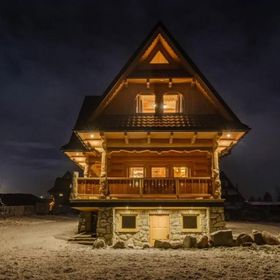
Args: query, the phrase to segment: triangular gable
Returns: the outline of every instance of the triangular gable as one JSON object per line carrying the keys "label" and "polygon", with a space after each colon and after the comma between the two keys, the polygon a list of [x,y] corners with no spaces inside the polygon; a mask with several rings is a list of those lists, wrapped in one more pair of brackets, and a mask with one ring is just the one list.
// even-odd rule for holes
{"label": "triangular gable", "polygon": [[158,23],[140,46],[132,56],[109,86],[104,93],[102,100],[90,119],[92,120],[99,115],[102,110],[107,106],[115,95],[122,87],[125,83],[125,81],[129,74],[139,62],[145,61],[154,50],[156,45],[160,43],[168,53],[169,56],[175,61],[183,65],[184,69],[192,75],[194,81],[198,88],[222,114],[227,119],[241,122],[224,101],[214,88],[209,82],[190,58],[170,34],[162,23]]}
{"label": "triangular gable", "polygon": [[169,64],[169,62],[166,58],[162,53],[160,50],[158,51],[157,51],[156,55],[151,59],[149,63],[152,64]]}

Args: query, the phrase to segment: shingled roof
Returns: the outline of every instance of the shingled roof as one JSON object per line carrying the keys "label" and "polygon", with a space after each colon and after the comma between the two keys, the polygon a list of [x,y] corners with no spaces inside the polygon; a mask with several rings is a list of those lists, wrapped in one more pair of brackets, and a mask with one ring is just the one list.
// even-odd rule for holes
{"label": "shingled roof", "polygon": [[74,127],[76,130],[85,131],[95,130],[106,131],[117,131],[119,130],[124,131],[159,130],[171,130],[208,131],[237,130],[245,130],[249,128],[240,122],[234,121],[228,121],[218,115],[197,115],[175,114],[156,115],[154,114],[137,114],[133,115],[104,115],[92,121],[86,122],[80,122],[82,125]]}

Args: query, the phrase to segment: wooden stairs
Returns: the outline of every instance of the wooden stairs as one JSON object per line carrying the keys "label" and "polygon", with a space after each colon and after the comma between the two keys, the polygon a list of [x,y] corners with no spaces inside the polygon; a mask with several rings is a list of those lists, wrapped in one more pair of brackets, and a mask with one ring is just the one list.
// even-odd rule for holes
{"label": "wooden stairs", "polygon": [[96,237],[94,237],[90,234],[85,233],[82,233],[75,235],[67,240],[70,241],[68,242],[84,245],[88,245],[92,246],[94,241],[96,240]]}

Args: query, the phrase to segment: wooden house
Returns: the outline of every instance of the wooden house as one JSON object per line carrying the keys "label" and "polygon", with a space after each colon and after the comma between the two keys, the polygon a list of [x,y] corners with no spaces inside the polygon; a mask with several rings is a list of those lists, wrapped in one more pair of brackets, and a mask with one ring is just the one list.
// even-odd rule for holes
{"label": "wooden house", "polygon": [[250,129],[242,123],[162,24],[158,23],[106,90],[102,96],[87,96],[84,101],[69,143],[63,146],[64,153],[73,161],[83,169],[83,175],[74,172],[71,205],[89,217],[97,217],[96,230],[97,235],[105,239],[108,244],[121,240],[141,246],[145,243],[153,244],[156,239],[165,240],[182,240],[186,234],[198,234],[207,233],[224,228],[224,212],[219,173],[219,157],[229,154],[231,150]]}

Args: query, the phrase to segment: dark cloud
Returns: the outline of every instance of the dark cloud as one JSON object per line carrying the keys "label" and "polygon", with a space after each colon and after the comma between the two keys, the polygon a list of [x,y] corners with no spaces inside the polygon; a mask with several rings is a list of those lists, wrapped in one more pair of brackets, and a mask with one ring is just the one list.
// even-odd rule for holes
{"label": "dark cloud", "polygon": [[277,1],[269,1],[265,6],[263,1],[96,1],[30,1],[1,1],[0,6],[0,127],[1,131],[0,146],[1,157],[0,166],[0,183],[2,190],[43,193],[52,185],[55,177],[62,174],[67,169],[76,168],[63,155],[58,148],[68,140],[84,96],[101,94],[156,22],[162,20],[212,83],[241,119],[253,129],[233,151],[231,155],[222,161],[223,167],[244,194],[260,194],[267,190],[273,191],[277,183],[280,132],[278,123],[280,119],[279,107],[280,103],[279,92],[280,86],[278,77],[280,40],[280,31]]}

